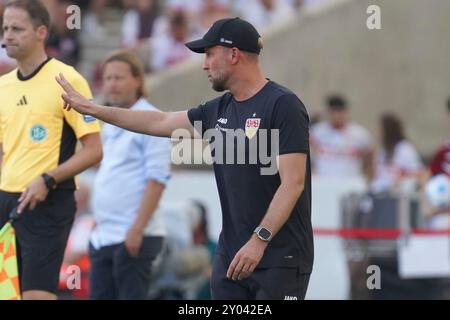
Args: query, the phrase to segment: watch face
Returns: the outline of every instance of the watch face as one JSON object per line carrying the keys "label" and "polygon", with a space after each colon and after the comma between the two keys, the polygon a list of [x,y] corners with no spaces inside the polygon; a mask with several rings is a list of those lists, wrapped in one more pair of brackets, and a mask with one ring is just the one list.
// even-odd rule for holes
{"label": "watch face", "polygon": [[271,235],[271,232],[268,230],[264,228],[261,228],[259,232],[258,231],[258,235],[262,238],[266,240],[270,239]]}

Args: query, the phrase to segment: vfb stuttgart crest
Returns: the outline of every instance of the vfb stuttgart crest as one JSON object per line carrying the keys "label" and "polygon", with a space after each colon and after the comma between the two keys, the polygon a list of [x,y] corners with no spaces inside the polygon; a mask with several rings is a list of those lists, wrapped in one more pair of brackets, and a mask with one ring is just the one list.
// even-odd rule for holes
{"label": "vfb stuttgart crest", "polygon": [[250,118],[246,120],[245,129],[245,133],[248,138],[251,139],[255,136],[259,128],[261,120],[260,118]]}

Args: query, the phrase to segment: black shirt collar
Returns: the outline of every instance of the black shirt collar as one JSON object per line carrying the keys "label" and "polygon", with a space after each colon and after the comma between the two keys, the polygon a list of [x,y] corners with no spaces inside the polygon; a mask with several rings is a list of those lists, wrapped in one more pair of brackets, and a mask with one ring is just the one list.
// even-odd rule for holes
{"label": "black shirt collar", "polygon": [[23,76],[18,68],[17,72],[17,76],[20,81],[25,81],[29,80],[35,76],[52,58],[53,57],[48,57],[45,61],[38,66],[32,73],[27,76]]}

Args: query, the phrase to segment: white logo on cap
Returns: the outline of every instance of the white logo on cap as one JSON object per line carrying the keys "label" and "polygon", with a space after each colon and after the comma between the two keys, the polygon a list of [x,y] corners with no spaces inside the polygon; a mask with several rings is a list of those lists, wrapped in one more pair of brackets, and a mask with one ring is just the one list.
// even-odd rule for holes
{"label": "white logo on cap", "polygon": [[227,40],[223,38],[221,38],[220,41],[222,43],[232,44],[234,43],[230,40]]}

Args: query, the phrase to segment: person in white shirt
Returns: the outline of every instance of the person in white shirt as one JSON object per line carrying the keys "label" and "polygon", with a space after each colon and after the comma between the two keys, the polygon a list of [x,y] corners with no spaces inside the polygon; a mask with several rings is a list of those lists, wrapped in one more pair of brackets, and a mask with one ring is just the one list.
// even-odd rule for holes
{"label": "person in white shirt", "polygon": [[151,47],[151,59],[150,64],[153,71],[160,71],[168,68],[169,67],[193,57],[193,54],[185,45],[189,38],[189,22],[185,14],[181,13],[175,13],[170,19],[170,26],[168,34],[162,34],[164,35],[154,37],[150,39]]}
{"label": "person in white shirt", "polygon": [[418,153],[414,146],[405,136],[403,126],[401,121],[395,114],[385,113],[380,118],[380,126],[382,145],[381,149],[377,151],[375,159],[375,173],[374,178],[371,184],[371,191],[375,193],[398,191],[405,191],[410,192],[419,182],[424,169],[422,162]]}
{"label": "person in white shirt", "polygon": [[159,14],[159,9],[156,2],[153,0],[138,0],[136,3],[136,7],[128,9],[125,14],[123,20],[121,33],[122,43],[123,46],[130,49],[139,49],[144,42],[144,41],[153,36],[153,30],[154,24]]}
{"label": "person in white shirt", "polygon": [[[149,290],[152,263],[162,252],[166,233],[158,207],[161,196],[170,176],[170,160],[171,144],[169,139],[139,134],[105,123],[102,132],[104,157],[95,179],[92,204],[92,209],[96,224],[90,240],[89,254],[91,263],[90,282],[90,299],[145,299]],[[112,105],[133,110],[158,110],[145,99],[144,78],[143,70],[137,57],[127,51],[120,51],[112,54],[106,61],[103,69],[104,88],[108,101]]]}
{"label": "person in white shirt", "polygon": [[373,151],[369,132],[365,128],[358,124],[348,120],[348,109],[346,100],[338,95],[330,96],[327,101],[327,119],[312,126],[310,139],[313,152],[313,171],[316,175],[332,177],[352,177],[364,175],[370,180],[372,176],[371,166]]}
{"label": "person in white shirt", "polygon": [[294,17],[296,12],[283,0],[246,0],[237,2],[235,6],[237,13],[260,29],[264,29],[274,24],[283,22]]}

